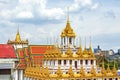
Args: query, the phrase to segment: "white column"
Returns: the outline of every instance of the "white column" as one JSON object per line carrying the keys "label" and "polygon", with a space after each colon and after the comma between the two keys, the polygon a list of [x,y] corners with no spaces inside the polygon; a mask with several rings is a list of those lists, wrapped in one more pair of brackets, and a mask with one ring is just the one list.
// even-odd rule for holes
{"label": "white column", "polygon": [[66,47],[68,43],[68,41],[67,36],[66,38]]}
{"label": "white column", "polygon": [[73,38],[73,46],[75,46],[75,38]]}
{"label": "white column", "polygon": [[75,62],[76,61],[72,60],[72,65],[74,69],[75,67]]}
{"label": "white column", "polygon": [[69,41],[69,36],[68,39],[68,46],[70,44]]}
{"label": "white column", "polygon": [[23,70],[21,70],[21,80],[25,79],[24,78],[23,74]]}
{"label": "white column", "polygon": [[68,66],[70,66],[69,61],[70,60],[66,60],[66,65],[69,70]]}
{"label": "white column", "polygon": [[96,66],[96,60],[94,60],[94,66]]}
{"label": "white column", "polygon": [[17,80],[18,80],[18,70],[15,70],[14,75],[14,79]]}
{"label": "white column", "polygon": [[83,68],[85,65],[85,60],[83,60]]}

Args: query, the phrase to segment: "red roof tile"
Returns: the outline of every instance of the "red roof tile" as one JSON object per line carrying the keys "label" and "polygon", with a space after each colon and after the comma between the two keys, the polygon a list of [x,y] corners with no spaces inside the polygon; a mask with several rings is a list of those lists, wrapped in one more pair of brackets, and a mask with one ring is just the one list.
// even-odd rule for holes
{"label": "red roof tile", "polygon": [[0,44],[0,58],[16,58],[16,54],[13,46],[9,44]]}
{"label": "red roof tile", "polygon": [[30,53],[33,54],[44,54],[46,51],[48,46],[46,45],[31,45],[30,47],[29,45],[30,51]]}

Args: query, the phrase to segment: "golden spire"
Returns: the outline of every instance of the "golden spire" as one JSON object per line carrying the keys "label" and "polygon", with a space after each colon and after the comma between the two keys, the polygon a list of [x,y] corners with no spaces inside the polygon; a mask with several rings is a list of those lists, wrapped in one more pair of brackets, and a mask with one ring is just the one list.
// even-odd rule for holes
{"label": "golden spire", "polygon": [[76,53],[80,58],[82,55],[82,46],[81,37],[80,40],[80,46],[77,52]]}
{"label": "golden spire", "polygon": [[94,53],[92,51],[92,45],[91,36],[90,38],[90,42],[89,53],[90,57],[94,57]]}
{"label": "golden spire", "polygon": [[69,7],[66,9],[68,9],[67,14],[67,21],[65,29],[62,31],[61,36],[62,37],[68,36],[69,37],[75,37],[75,34],[72,28],[71,27],[69,17]]}
{"label": "golden spire", "polygon": [[72,69],[72,64],[70,64],[70,67],[68,72],[71,77],[73,77],[74,73]]}
{"label": "golden spire", "polygon": [[67,23],[71,22],[69,20],[69,7],[67,7]]}
{"label": "golden spire", "polygon": [[104,60],[102,63],[102,71],[101,69],[102,76],[105,76],[106,75],[106,71],[104,65]]}
{"label": "golden spire", "polygon": [[86,37],[85,39],[85,47],[84,48],[83,55],[87,55],[88,54],[86,48]]}
{"label": "golden spire", "polygon": [[92,65],[91,72],[92,76],[96,77],[94,76],[96,76],[96,72],[94,66],[95,65]]}
{"label": "golden spire", "polygon": [[47,63],[46,67],[45,72],[46,77],[49,77],[50,71],[49,73],[48,65]]}
{"label": "golden spire", "polygon": [[67,57],[72,57],[73,52],[72,51],[70,48],[70,44],[68,44],[68,48],[66,52],[65,53],[69,56]]}
{"label": "golden spire", "polygon": [[85,39],[85,45],[84,49],[86,50],[86,36]]}
{"label": "golden spire", "polygon": [[15,39],[16,42],[20,42],[21,40],[20,34],[19,31],[19,26],[17,32]]}
{"label": "golden spire", "polygon": [[114,62],[114,66],[112,70],[112,72],[114,76],[118,76],[117,69],[116,71],[115,60]]}
{"label": "golden spire", "polygon": [[60,68],[60,65],[58,63],[58,68],[57,72],[56,72],[59,77],[63,76],[62,75],[62,72]]}
{"label": "golden spire", "polygon": [[85,72],[83,68],[83,65],[81,65],[80,74],[83,76],[85,76]]}
{"label": "golden spire", "polygon": [[109,60],[108,62],[108,66],[106,72],[109,73],[111,72],[109,65]]}

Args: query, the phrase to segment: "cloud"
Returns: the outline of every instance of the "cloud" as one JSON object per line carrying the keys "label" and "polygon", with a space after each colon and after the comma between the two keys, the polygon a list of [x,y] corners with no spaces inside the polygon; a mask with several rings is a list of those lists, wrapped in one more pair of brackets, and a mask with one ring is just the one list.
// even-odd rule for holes
{"label": "cloud", "polygon": [[93,2],[93,0],[74,0],[74,4],[73,2],[72,6],[70,6],[70,10],[72,11],[76,11],[82,9],[82,8],[95,9],[98,7],[98,3]]}
{"label": "cloud", "polygon": [[106,18],[110,18],[115,19],[116,17],[115,13],[111,10],[107,11],[106,10],[105,16]]}
{"label": "cloud", "polygon": [[23,12],[18,13],[16,17],[19,18],[24,18],[22,19],[27,18],[33,18],[34,17],[32,13],[27,11],[23,11]]}

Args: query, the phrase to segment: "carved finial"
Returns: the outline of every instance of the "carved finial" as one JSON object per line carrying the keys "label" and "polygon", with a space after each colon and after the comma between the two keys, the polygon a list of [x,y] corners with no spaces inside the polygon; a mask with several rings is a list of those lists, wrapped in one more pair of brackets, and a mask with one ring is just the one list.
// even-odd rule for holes
{"label": "carved finial", "polygon": [[81,38],[80,36],[80,47],[82,47],[82,43]]}
{"label": "carved finial", "polygon": [[68,16],[67,22],[69,22],[69,7],[67,7],[67,18]]}
{"label": "carved finial", "polygon": [[92,48],[92,44],[91,37],[90,35],[90,48]]}
{"label": "carved finial", "polygon": [[86,48],[86,36],[85,38],[85,50]]}

